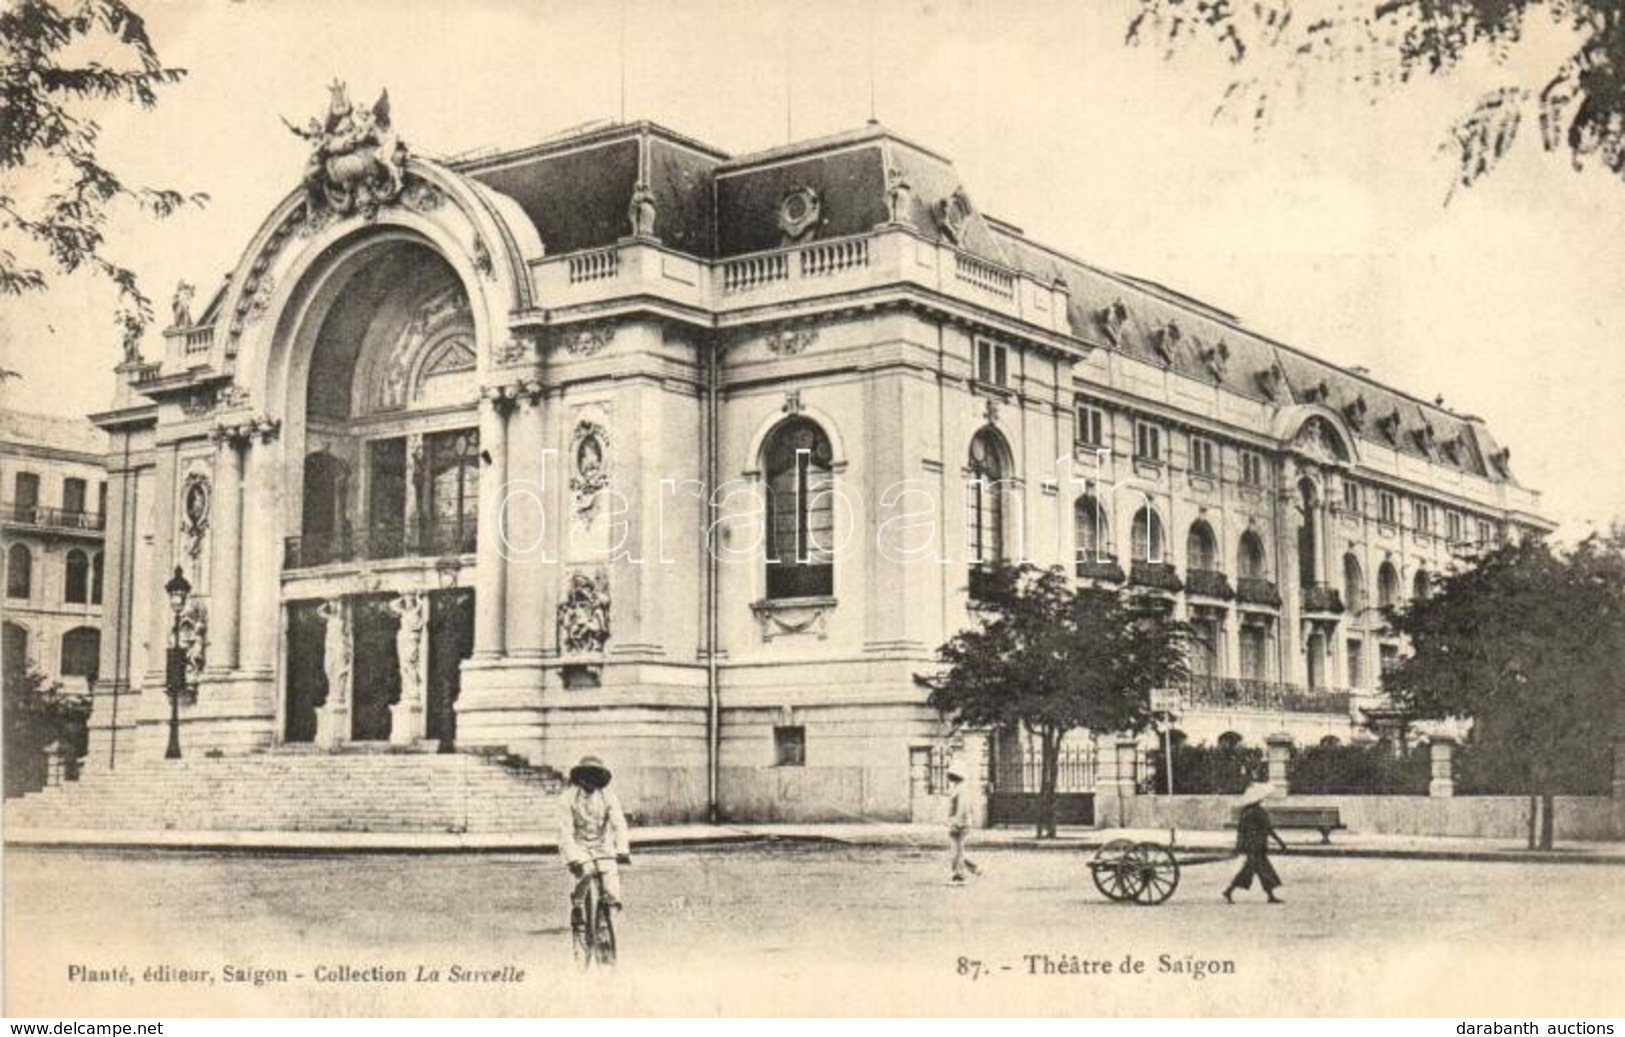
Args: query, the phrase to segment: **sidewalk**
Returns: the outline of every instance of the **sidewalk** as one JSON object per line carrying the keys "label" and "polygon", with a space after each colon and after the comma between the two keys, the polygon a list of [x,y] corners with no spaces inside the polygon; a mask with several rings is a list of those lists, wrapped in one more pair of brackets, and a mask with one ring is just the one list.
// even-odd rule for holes
{"label": "sidewalk", "polygon": [[[459,833],[296,831],[156,831],[16,829],[4,833],[7,848],[36,847],[250,852],[270,854],[365,853],[556,853],[556,842],[545,833]],[[1559,864],[1625,865],[1625,842],[1562,842],[1552,851],[1529,851],[1522,842],[1509,840],[1402,836],[1339,832],[1324,846],[1316,833],[1288,833],[1288,855]],[[634,849],[650,850],[793,841],[894,848],[947,849],[946,835],[940,825],[873,823],[647,826],[631,830]],[[1116,838],[1170,844],[1169,830],[1062,828],[1056,839],[1037,840],[1030,828],[977,830],[971,838],[980,850],[1088,853]],[[1228,855],[1234,843],[1234,832],[1219,830],[1178,830],[1172,834],[1175,854],[1199,859]]]}

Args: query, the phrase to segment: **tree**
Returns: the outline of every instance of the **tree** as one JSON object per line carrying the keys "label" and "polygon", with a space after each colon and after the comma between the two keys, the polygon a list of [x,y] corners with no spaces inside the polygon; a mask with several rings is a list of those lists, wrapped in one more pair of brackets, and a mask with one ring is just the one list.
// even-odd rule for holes
{"label": "tree", "polygon": [[84,750],[85,730],[91,706],[88,697],[63,693],[60,683],[50,682],[39,672],[7,669],[3,681],[4,699],[0,706],[0,721],[3,725],[4,796],[12,797],[37,789],[43,784],[44,751],[52,742],[61,742],[70,761],[76,761]]}
{"label": "tree", "polygon": [[[133,270],[102,254],[107,220],[121,199],[158,218],[167,217],[186,204],[204,204],[206,195],[128,185],[98,160],[99,125],[80,111],[87,102],[122,102],[150,110],[157,102],[156,88],[178,82],[186,71],[163,66],[149,38],[143,20],[121,0],[80,0],[65,11],[44,0],[21,0],[0,8],[0,192],[0,227],[20,232],[32,259],[0,246],[0,295],[20,295],[46,288],[44,263],[65,275],[86,267],[113,282],[120,300],[115,315],[127,359],[136,355],[140,338],[153,318],[153,309]],[[95,58],[109,49],[121,58],[133,56],[135,67],[112,67]]]}
{"label": "tree", "polygon": [[1417,718],[1472,717],[1474,747],[1497,753],[1509,788],[1531,796],[1531,847],[1551,849],[1553,795],[1606,765],[1612,742],[1625,732],[1620,680],[1625,666],[1625,540],[1617,534],[1607,538],[1593,537],[1564,553],[1535,538],[1496,547],[1469,567],[1439,578],[1431,595],[1417,600],[1391,617],[1395,628],[1409,639],[1412,654],[1383,677],[1383,684],[1395,703]]}
{"label": "tree", "polygon": [[[1517,45],[1536,32],[1541,14],[1568,37],[1563,58],[1543,73],[1544,84],[1537,92],[1512,80],[1485,93],[1451,127],[1446,149],[1458,155],[1458,184],[1470,187],[1510,151],[1531,111],[1538,120],[1543,148],[1550,152],[1567,150],[1576,169],[1593,160],[1625,179],[1625,5],[1616,0],[1360,0],[1333,5],[1302,0],[1143,0],[1127,31],[1128,42],[1159,41],[1168,54],[1190,41],[1203,40],[1217,47],[1233,65],[1257,72],[1232,81],[1219,110],[1250,105],[1255,125],[1266,123],[1274,95],[1296,88],[1308,71],[1320,65],[1357,85],[1381,92],[1429,76],[1448,75],[1473,54],[1483,54],[1505,69]],[[1276,68],[1262,68],[1260,55],[1274,52],[1287,60]]]}
{"label": "tree", "polygon": [[1185,627],[1168,619],[1165,612],[1119,592],[1094,588],[1075,589],[1063,570],[1025,564],[988,569],[972,604],[979,614],[978,626],[961,631],[937,650],[943,670],[921,680],[932,688],[929,703],[956,724],[981,728],[1025,728],[1041,747],[1038,837],[1055,836],[1055,798],[1061,740],[1072,730],[1139,732],[1150,723],[1149,691],[1185,680]]}

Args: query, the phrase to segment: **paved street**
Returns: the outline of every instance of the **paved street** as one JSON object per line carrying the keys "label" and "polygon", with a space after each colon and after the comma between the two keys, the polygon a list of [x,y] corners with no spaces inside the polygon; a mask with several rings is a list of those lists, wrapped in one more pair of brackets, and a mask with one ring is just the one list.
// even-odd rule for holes
{"label": "paved street", "polygon": [[[585,980],[571,971],[564,923],[567,882],[557,858],[512,854],[271,856],[14,849],[5,855],[7,1014],[330,1014],[501,1014],[794,1012],[831,1014],[972,1012],[1551,1015],[1620,1014],[1619,975],[1625,975],[1625,872],[1616,867],[1281,857],[1287,905],[1268,908],[1256,891],[1232,908],[1219,899],[1231,862],[1189,865],[1172,900],[1155,909],[1110,905],[1091,885],[1080,853],[984,850],[985,876],[964,889],[948,888],[939,847],[867,848],[797,843],[649,851],[627,872],[622,967],[609,978]],[[1143,961],[1144,973],[1122,974],[1124,959]]]}

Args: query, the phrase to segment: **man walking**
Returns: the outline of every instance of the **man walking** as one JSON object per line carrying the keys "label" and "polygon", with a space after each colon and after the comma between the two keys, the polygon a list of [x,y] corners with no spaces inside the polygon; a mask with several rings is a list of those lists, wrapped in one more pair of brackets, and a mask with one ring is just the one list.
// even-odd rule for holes
{"label": "man walking", "polygon": [[1269,840],[1273,839],[1284,852],[1286,845],[1274,829],[1267,811],[1262,804],[1275,790],[1269,784],[1254,782],[1243,794],[1237,821],[1236,850],[1247,858],[1242,867],[1222,894],[1227,903],[1233,903],[1232,894],[1235,889],[1250,889],[1253,877],[1257,875],[1270,904],[1283,903],[1273,892],[1281,885],[1281,881],[1269,859]]}
{"label": "man walking", "polygon": [[965,846],[971,824],[970,793],[966,786],[964,772],[959,763],[953,763],[947,770],[949,799],[948,830],[951,843],[951,885],[964,885],[966,872],[972,875],[980,874],[980,868],[966,856]]}

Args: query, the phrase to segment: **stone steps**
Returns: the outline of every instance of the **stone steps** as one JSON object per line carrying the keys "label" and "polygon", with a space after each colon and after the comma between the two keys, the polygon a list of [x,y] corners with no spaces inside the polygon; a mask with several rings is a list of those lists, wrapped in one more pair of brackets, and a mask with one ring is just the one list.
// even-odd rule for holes
{"label": "stone steps", "polygon": [[550,829],[555,822],[554,801],[564,782],[558,774],[487,754],[449,754],[369,752],[330,754],[275,750],[257,755],[129,763],[115,772],[94,771],[74,782],[6,802],[6,828],[64,829],[403,832],[518,832]]}

